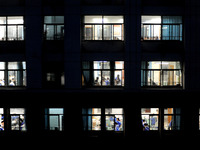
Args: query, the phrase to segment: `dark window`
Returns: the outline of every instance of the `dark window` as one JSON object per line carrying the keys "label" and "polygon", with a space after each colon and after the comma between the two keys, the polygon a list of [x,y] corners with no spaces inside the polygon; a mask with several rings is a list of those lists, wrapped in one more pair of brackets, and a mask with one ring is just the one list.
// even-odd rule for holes
{"label": "dark window", "polygon": [[64,129],[64,109],[62,108],[46,108],[45,111],[45,129],[48,130],[63,131]]}
{"label": "dark window", "polygon": [[63,40],[64,38],[64,16],[45,16],[44,19],[44,39],[47,40]]}

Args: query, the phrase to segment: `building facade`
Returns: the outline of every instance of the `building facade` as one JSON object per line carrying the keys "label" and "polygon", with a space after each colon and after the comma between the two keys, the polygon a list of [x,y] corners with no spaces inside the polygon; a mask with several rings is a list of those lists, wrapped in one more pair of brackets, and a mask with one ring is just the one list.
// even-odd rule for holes
{"label": "building facade", "polygon": [[[0,10],[0,93],[3,98],[0,106],[1,118],[3,130],[0,134],[2,138],[16,136],[30,137],[35,136],[46,136],[53,135],[59,138],[68,137],[86,142],[89,140],[98,141],[103,139],[116,138],[131,140],[135,138],[140,140],[144,138],[150,139],[154,138],[167,140],[190,137],[199,137],[199,110],[200,106],[198,101],[200,68],[199,37],[199,12],[200,2],[193,0],[173,0],[164,1],[154,0],[150,1],[146,0],[61,0],[54,1],[50,0],[14,0],[10,1],[1,0]],[[143,131],[147,124],[149,131]],[[120,124],[116,123],[119,118]]]}

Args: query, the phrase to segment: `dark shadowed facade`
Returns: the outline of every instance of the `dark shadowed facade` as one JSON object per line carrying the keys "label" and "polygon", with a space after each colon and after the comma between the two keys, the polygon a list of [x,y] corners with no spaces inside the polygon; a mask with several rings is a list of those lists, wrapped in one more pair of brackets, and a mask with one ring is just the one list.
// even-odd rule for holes
{"label": "dark shadowed facade", "polygon": [[200,2],[195,0],[112,0],[15,0],[10,1],[0,0],[0,94],[2,98],[0,106],[0,118],[1,124],[0,139],[27,140],[37,136],[41,140],[46,139],[59,145],[60,139],[63,146],[66,143],[96,144],[107,143],[112,147],[112,143],[117,143],[121,146],[137,144],[144,140],[150,145],[156,141],[179,144],[184,140],[199,138],[200,130],[199,121],[200,109],[199,95],[200,87],[200,40],[199,36],[200,16]]}

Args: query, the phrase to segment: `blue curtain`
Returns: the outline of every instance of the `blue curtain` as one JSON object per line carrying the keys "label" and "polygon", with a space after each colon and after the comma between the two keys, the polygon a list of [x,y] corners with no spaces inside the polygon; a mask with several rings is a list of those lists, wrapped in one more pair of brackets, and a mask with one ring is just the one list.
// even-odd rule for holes
{"label": "blue curtain", "polygon": [[180,16],[163,16],[162,21],[163,26],[162,27],[162,36],[163,40],[178,40],[182,41],[182,17]]}

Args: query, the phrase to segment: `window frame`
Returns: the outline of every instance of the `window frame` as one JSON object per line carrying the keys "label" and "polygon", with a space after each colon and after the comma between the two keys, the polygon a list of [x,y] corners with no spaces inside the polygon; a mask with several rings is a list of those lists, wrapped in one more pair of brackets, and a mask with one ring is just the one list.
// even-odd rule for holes
{"label": "window frame", "polygon": [[[6,64],[4,65],[5,67],[4,69],[0,69],[0,72],[4,72],[4,85],[1,85],[0,88],[4,87],[8,88],[15,87],[24,87],[28,86],[26,85],[27,79],[26,80],[27,76],[26,78],[27,71],[26,66],[26,61],[9,61],[9,62],[7,61],[0,61]],[[16,85],[11,85],[9,82],[9,72],[14,72],[12,71],[19,73],[20,73],[23,75],[18,78],[21,78],[21,81],[17,81],[16,79],[16,81],[21,83],[21,85],[18,85],[14,84]],[[17,69],[9,69],[8,65],[10,62],[13,62],[21,63],[22,67],[24,62],[25,64],[25,68]]]}
{"label": "window frame", "polygon": [[[62,40],[64,40],[65,35],[64,31],[65,33],[64,29],[65,31],[65,21],[62,22],[64,23],[45,23],[45,17],[63,17],[64,20],[65,17],[61,15],[56,16],[50,15],[52,16],[48,15],[47,15],[43,17],[43,39],[47,41]],[[49,26],[53,26],[53,32],[54,30],[53,37],[52,39],[48,39],[47,34],[48,34],[47,31],[47,27]],[[60,36],[56,35],[58,34],[57,27],[57,26],[61,26],[63,27],[62,30],[63,31],[61,35]]]}
{"label": "window frame", "polygon": [[[125,84],[125,62],[123,61],[105,61],[110,63],[110,68],[108,69],[104,68],[96,69],[94,67],[94,62],[105,62],[103,61],[82,61],[82,80],[81,84],[84,89],[84,87],[95,88],[112,88],[112,87],[117,88],[124,88]],[[104,85],[103,82],[102,77],[103,79],[103,72],[110,72],[110,81],[109,85]],[[93,73],[98,71],[102,73],[99,74],[101,74],[100,85],[95,85],[95,79],[94,81],[95,73]],[[121,72],[121,78],[120,76],[121,82],[120,80],[120,85],[117,85],[115,82],[115,72],[117,71]],[[121,69],[116,69],[115,66],[116,62],[123,62],[123,68]],[[85,79],[84,72],[88,72],[89,76],[89,80],[87,84],[85,81]],[[83,65],[84,63],[88,63],[89,64],[88,68],[84,68]]]}
{"label": "window frame", "polygon": [[[184,36],[183,31],[184,31],[183,28],[183,16],[179,15],[173,16],[175,15],[142,15],[141,17],[142,19],[142,16],[160,16],[161,18],[161,23],[143,23],[141,18],[141,42],[142,41],[157,41],[155,40],[162,41],[183,41],[183,34]],[[155,37],[153,37],[153,39],[148,39],[144,38],[145,33],[144,31],[144,27],[145,25],[148,26],[160,25],[160,40],[158,37],[158,39]],[[171,26],[179,26],[179,36],[176,36],[175,38],[179,37],[177,38],[179,39],[171,39],[169,38],[173,38],[175,37],[174,36],[170,34],[171,29],[170,29],[169,30],[169,36],[166,36],[170,39],[165,40],[163,37],[163,27],[167,25],[168,27],[169,25],[169,29]],[[182,23],[163,23],[163,18],[165,16],[178,17],[182,17],[181,18]],[[143,36],[142,34],[143,32]],[[149,37],[151,38],[151,36]]]}
{"label": "window frame", "polygon": [[[24,113],[23,114],[21,113],[17,113],[11,114],[10,110],[9,112],[10,126],[10,130],[13,131],[17,131],[26,132],[27,130],[26,115],[26,109],[24,108],[9,108],[9,110],[14,109],[24,109]],[[20,124],[20,120],[19,121],[18,123],[19,127],[18,129],[12,129],[13,125],[12,124],[12,117],[15,116],[20,117],[18,118],[21,119],[21,116],[24,116],[24,122],[25,120],[24,126],[25,124],[25,130],[19,129],[21,128]]]}
{"label": "window frame", "polygon": [[[145,68],[142,68],[141,66],[141,87],[149,87],[147,88],[154,87],[154,88],[157,87],[162,88],[167,87],[171,87],[169,88],[176,87],[183,88],[183,66],[181,61],[159,61],[155,60],[157,61],[145,61],[141,62],[146,64],[144,64]],[[180,69],[163,69],[162,66],[162,62],[179,62],[180,64]],[[154,84],[154,82],[149,82],[148,79],[149,75],[147,74],[150,74],[150,80],[151,78],[151,73],[152,71],[154,75],[155,70],[156,72],[160,72],[160,77],[159,75],[160,81],[158,85]],[[167,73],[173,72],[172,78],[173,77],[172,85],[169,84],[165,85],[164,82],[165,75],[164,72],[169,72]],[[150,62],[160,62],[161,66],[161,68],[159,69],[149,69],[148,67],[148,63]],[[174,73],[175,73],[177,72],[179,73],[181,78],[178,83],[180,84],[175,84],[174,79]]]}
{"label": "window frame", "polygon": [[[171,114],[165,114],[165,112],[163,114],[163,120],[165,121],[165,116],[168,116],[166,117],[171,116],[173,119],[174,117],[174,122],[175,126],[174,124],[173,127],[175,129],[169,129],[164,131],[180,131],[181,129],[181,109],[179,108],[171,108],[173,109],[173,113]],[[177,117],[180,117],[180,121],[179,119],[180,123],[179,121],[180,126],[177,125]],[[177,109],[180,109],[180,113],[177,113]],[[164,128],[164,127],[165,123],[164,125],[165,122],[163,124],[163,130]],[[163,109],[165,110],[165,108]]]}
{"label": "window frame", "polygon": [[[83,16],[83,41],[124,41],[124,16],[122,15],[87,15]],[[96,37],[92,35],[90,39],[87,39],[86,36],[86,27],[84,26],[91,26],[90,28],[95,30],[95,26],[101,26],[101,38],[96,39]],[[104,16],[122,16],[123,18],[123,23],[105,23],[103,22],[104,18]],[[103,21],[100,23],[85,23],[85,17],[88,16],[101,16],[102,18],[101,20]],[[108,39],[111,37],[109,37],[106,39],[104,35],[105,28],[103,27],[105,26],[109,26],[107,25],[111,26],[113,33],[112,31],[111,39]],[[118,37],[118,39],[114,37],[114,26],[116,25],[120,25],[121,31],[121,35],[119,39]]]}
{"label": "window frame", "polygon": [[[65,114],[64,110],[66,109],[62,108],[45,108],[45,130],[51,131],[55,131],[62,132],[64,131],[64,125],[63,127],[64,123],[63,121],[65,120],[60,120],[61,118],[64,119],[64,114]],[[58,118],[58,122],[56,123],[58,123],[58,127],[53,129],[50,128],[50,117],[52,116],[56,117],[55,116]],[[61,114],[57,114],[59,113],[55,114],[50,114],[49,111],[51,109],[62,109],[63,113]],[[63,125],[61,125],[62,122]]]}
{"label": "window frame", "polygon": [[[103,108],[101,107],[91,107],[89,108],[82,108],[82,122],[83,128],[82,126],[83,131],[88,132],[100,132],[104,131],[109,132],[119,133],[123,133],[125,129],[125,121],[124,112],[124,108],[110,108],[113,109],[122,109],[123,113],[121,114],[106,114],[106,109],[109,109],[110,107]],[[115,119],[115,115],[122,115],[123,119],[123,121],[121,125],[123,129],[122,131],[116,131],[115,129],[116,125],[114,125],[114,130],[107,130],[106,127],[106,117],[109,116],[114,116]],[[93,131],[92,126],[91,124],[91,129],[89,129],[88,123],[89,125],[88,117],[92,117],[93,116],[99,116],[100,118],[100,129],[98,130],[94,130]],[[88,109],[100,109],[101,111],[101,113],[99,114],[88,114]],[[83,113],[83,110],[85,110],[85,113]],[[86,120],[83,119],[86,118]],[[92,120],[91,123],[92,125]],[[102,126],[103,125],[105,126]]]}
{"label": "window frame", "polygon": [[[161,109],[157,107],[156,108],[150,107],[152,108],[148,108],[150,109],[154,108],[152,109],[158,109],[158,113],[156,114],[151,113],[147,114],[143,114],[142,111],[142,109],[148,109],[146,108],[141,108],[141,117],[142,124],[143,128],[142,129],[145,133],[147,131],[154,132],[158,132],[160,129],[160,125],[159,127],[160,121],[160,111]],[[158,119],[157,123],[158,121],[158,126],[157,130],[151,130],[151,126],[152,125],[148,124],[149,130],[145,130],[143,122],[143,117],[142,116],[145,116],[143,115],[148,116],[149,119],[149,121],[152,116],[156,116]]]}
{"label": "window frame", "polygon": [[[12,15],[10,16],[0,16],[1,17],[5,17],[6,19],[6,23],[4,24],[0,24],[0,27],[4,27],[5,25],[5,37],[6,35],[5,39],[1,39],[0,42],[2,41],[24,41],[25,39],[25,25],[24,16],[16,16]],[[23,19],[23,23],[21,24],[9,24],[8,22],[8,18],[10,17],[22,17]],[[15,26],[16,28],[16,37],[14,39],[10,40],[9,39],[8,35],[9,29],[8,30],[9,26]],[[22,34],[23,38],[20,40],[19,37],[19,31],[18,33],[19,28],[17,27],[22,26],[23,30],[23,36]]]}

